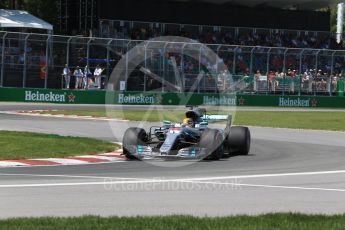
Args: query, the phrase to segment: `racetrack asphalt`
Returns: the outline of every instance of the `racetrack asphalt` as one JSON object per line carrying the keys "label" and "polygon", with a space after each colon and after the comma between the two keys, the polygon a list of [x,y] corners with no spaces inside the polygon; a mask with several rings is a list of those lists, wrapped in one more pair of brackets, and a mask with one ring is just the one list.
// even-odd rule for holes
{"label": "racetrack asphalt", "polygon": [[[159,166],[149,162],[130,161],[118,163],[75,166],[8,168],[0,169],[0,218],[28,216],[76,216],[90,214],[107,216],[112,215],[124,215],[128,216],[139,215],[189,214],[200,216],[219,216],[237,214],[257,214],[271,212],[298,212],[331,214],[345,212],[345,132],[335,132],[279,129],[251,127],[252,139],[252,147],[249,156],[236,156],[216,161],[203,161],[177,167],[171,167],[171,162],[160,162]],[[84,136],[119,142],[124,131],[128,126],[137,126],[136,122],[83,120],[42,117],[35,117],[0,114],[0,129],[54,133],[65,135]],[[0,106],[0,110],[16,110],[41,109],[42,106],[28,105],[22,106],[7,104]]]}

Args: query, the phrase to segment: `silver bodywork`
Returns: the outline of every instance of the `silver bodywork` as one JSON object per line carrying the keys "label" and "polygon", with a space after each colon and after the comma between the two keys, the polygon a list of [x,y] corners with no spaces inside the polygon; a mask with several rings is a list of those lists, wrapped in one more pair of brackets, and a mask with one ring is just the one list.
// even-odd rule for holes
{"label": "silver bodywork", "polygon": [[[147,145],[137,145],[135,153],[132,152],[133,155],[139,158],[172,158],[187,159],[204,158],[206,153],[203,148],[198,147],[198,143],[200,139],[201,135],[204,130],[208,128],[207,125],[200,125],[200,124],[193,128],[191,127],[184,127],[180,124],[174,124],[170,125],[165,125],[153,129],[153,137],[150,142],[147,143]],[[219,130],[222,134],[224,140],[224,130]],[[164,140],[158,138],[159,136],[163,137],[161,136],[164,135]]]}

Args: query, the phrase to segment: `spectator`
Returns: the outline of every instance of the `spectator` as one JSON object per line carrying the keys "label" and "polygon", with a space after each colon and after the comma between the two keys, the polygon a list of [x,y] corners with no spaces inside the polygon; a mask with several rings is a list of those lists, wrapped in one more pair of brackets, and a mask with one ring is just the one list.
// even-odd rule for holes
{"label": "spectator", "polygon": [[87,64],[84,69],[84,74],[83,83],[83,87],[84,89],[88,89],[89,85],[89,80],[91,79],[92,75],[92,74]]}
{"label": "spectator", "polygon": [[274,89],[274,86],[273,85],[275,80],[276,74],[274,71],[270,71],[267,77],[268,77],[269,85],[269,89],[270,91]]}
{"label": "spectator", "polygon": [[261,74],[260,70],[257,70],[254,76],[256,78],[254,79],[258,81],[262,75]]}
{"label": "spectator", "polygon": [[65,81],[65,85],[66,89],[69,89],[70,87],[70,76],[71,72],[67,64],[65,64],[65,66],[63,70],[62,76],[64,77]]}
{"label": "spectator", "polygon": [[75,89],[79,89],[82,88],[83,84],[83,76],[84,76],[82,71],[78,65],[74,71],[73,75],[74,75],[76,79],[75,82]]}
{"label": "spectator", "polygon": [[101,75],[104,69],[102,69],[98,64],[96,68],[95,67],[94,73],[95,83],[99,90],[100,88],[101,90]]}

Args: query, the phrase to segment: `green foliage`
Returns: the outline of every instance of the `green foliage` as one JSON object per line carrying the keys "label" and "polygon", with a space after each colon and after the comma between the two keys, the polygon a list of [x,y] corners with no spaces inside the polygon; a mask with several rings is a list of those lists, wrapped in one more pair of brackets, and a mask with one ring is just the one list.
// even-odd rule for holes
{"label": "green foliage", "polygon": [[[330,30],[331,28],[330,32],[335,33],[336,33],[337,21],[337,6],[336,4],[334,5],[330,8],[323,8],[318,10],[318,11],[327,12],[325,11],[330,11]],[[345,27],[345,22],[344,24],[344,29]],[[345,14],[344,17],[345,19]]]}
{"label": "green foliage", "polygon": [[331,32],[335,32],[334,33],[336,32],[337,22],[337,7],[335,6],[331,8],[330,11],[331,16],[330,20],[331,26]]}
{"label": "green foliage", "polygon": [[57,10],[57,1],[55,0],[21,0],[22,4],[21,8],[38,17],[54,25],[56,25],[58,19]]}
{"label": "green foliage", "polygon": [[13,1],[7,0],[1,0],[0,3],[0,9],[10,9],[11,7],[11,2]]}

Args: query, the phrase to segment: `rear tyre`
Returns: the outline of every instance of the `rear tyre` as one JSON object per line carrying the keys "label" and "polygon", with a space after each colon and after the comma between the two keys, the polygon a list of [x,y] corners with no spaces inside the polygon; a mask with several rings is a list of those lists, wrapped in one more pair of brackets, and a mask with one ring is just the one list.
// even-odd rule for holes
{"label": "rear tyre", "polygon": [[130,127],[132,128],[128,128],[125,133],[123,139],[123,152],[127,159],[132,159],[130,160],[139,159],[133,155],[136,153],[136,149],[137,145],[146,145],[147,139],[147,135],[145,130],[141,128]]}
{"label": "rear tyre", "polygon": [[251,138],[250,131],[248,127],[238,126],[232,126],[234,127],[227,128],[225,131],[226,136],[225,145],[229,153],[235,152],[240,155],[248,155],[248,154],[250,150]]}
{"label": "rear tyre", "polygon": [[206,155],[205,159],[219,160],[223,156],[223,152],[224,152],[222,143],[223,138],[221,133],[219,130],[211,129],[207,129],[203,131],[203,132],[200,139],[199,146],[200,148],[204,148]]}

